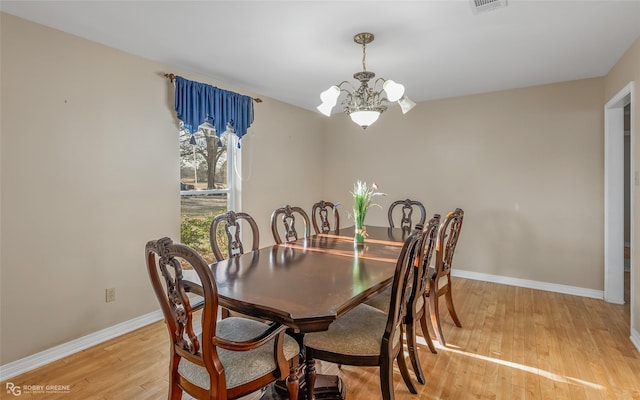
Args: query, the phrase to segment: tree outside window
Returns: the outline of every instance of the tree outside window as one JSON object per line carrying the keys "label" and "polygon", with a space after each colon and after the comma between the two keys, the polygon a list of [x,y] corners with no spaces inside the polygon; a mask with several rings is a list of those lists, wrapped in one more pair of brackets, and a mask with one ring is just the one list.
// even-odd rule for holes
{"label": "tree outside window", "polygon": [[181,204],[181,242],[195,249],[209,262],[214,262],[209,242],[209,229],[211,222],[214,217],[227,211],[231,192],[229,167],[233,162],[233,152],[230,141],[232,133],[224,133],[219,140],[214,130],[201,127],[197,133],[193,135],[183,131],[179,133],[180,143],[180,182]]}

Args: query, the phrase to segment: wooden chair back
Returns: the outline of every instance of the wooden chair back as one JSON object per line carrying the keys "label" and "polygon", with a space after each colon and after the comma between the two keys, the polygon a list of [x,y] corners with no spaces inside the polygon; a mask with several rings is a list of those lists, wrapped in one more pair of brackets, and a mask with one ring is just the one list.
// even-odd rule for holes
{"label": "wooden chair back", "polygon": [[[428,274],[431,263],[436,247],[436,243],[438,239],[438,230],[440,227],[440,214],[434,214],[425,227],[421,227],[422,233],[422,242],[421,251],[416,260],[414,282],[414,290],[411,296],[411,302],[415,302],[419,297],[424,296],[425,292],[429,289],[429,278]],[[420,227],[419,223],[416,228]]]}
{"label": "wooden chair back", "polygon": [[[194,316],[190,300],[184,287],[182,270],[184,265],[188,265],[196,271],[201,282],[201,286],[205,300],[201,323],[202,337],[211,338],[215,337],[218,308],[217,288],[207,262],[196,252],[183,244],[174,244],[170,238],[163,238],[156,241],[149,241],[146,246],[146,255],[148,271],[154,291],[161,307],[169,334],[171,342],[170,368],[172,380],[176,382],[178,386],[191,393],[197,391],[196,387],[181,378],[177,371],[180,358],[185,358],[197,365],[205,367],[209,372],[211,380],[211,387],[226,387],[224,373],[211,340],[200,341],[194,330]],[[170,384],[170,392],[174,385]]]}
{"label": "wooden chair back", "polygon": [[438,230],[438,237],[436,245],[436,253],[435,266],[437,277],[440,277],[449,273],[463,222],[464,214],[463,209],[457,208],[453,211],[448,213]]}
{"label": "wooden chair back", "polygon": [[383,346],[388,346],[386,352],[392,361],[401,350],[402,352],[404,327],[404,321],[408,311],[409,302],[408,301],[409,295],[413,290],[413,279],[409,279],[414,275],[414,267],[416,258],[421,251],[422,240],[420,232],[415,232],[406,239],[398,259],[391,288],[391,300],[388,317],[387,324],[383,338]]}
{"label": "wooden chair back", "polygon": [[[464,214],[463,209],[457,208],[453,211],[448,213],[438,230],[435,254],[435,271],[430,278],[429,283],[429,290],[427,295],[429,302],[430,314],[433,327],[437,338],[442,346],[446,346],[446,342],[444,336],[441,324],[439,309],[439,298],[444,295],[446,302],[448,311],[456,326],[460,327],[462,326],[454,306],[452,294],[451,273],[452,262],[462,225]],[[446,282],[442,285],[441,278],[446,278]]]}
{"label": "wooden chair back", "polygon": [[405,332],[409,356],[418,382],[423,384],[426,382],[419,358],[417,342],[417,330],[419,325],[422,330],[422,335],[432,353],[437,353],[430,336],[427,324],[428,306],[428,301],[425,295],[429,289],[429,268],[436,245],[438,229],[440,225],[440,214],[435,214],[428,222],[426,226],[416,225],[416,229],[420,231],[420,250],[416,255],[412,276],[413,282],[413,287],[408,302],[409,306],[405,320]]}
{"label": "wooden chair back", "polygon": [[411,231],[413,224],[413,213],[415,208],[419,211],[420,215],[417,224],[424,225],[426,218],[426,211],[424,205],[419,201],[408,199],[400,200],[395,201],[389,206],[388,215],[389,224],[391,228],[395,228],[394,216],[394,212],[396,208],[401,206],[400,224],[397,226],[404,230]]}
{"label": "wooden chair back", "polygon": [[[271,218],[271,230],[276,244],[280,244],[296,240],[300,237],[296,228],[296,216],[297,214],[304,226],[303,237],[305,238],[310,236],[310,221],[308,215],[301,207],[286,205],[273,211]],[[282,225],[284,229],[284,233],[282,237],[279,232],[278,225]]]}
{"label": "wooden chair back", "polygon": [[[333,230],[337,232],[339,229],[339,213],[334,203],[322,200],[312,205],[312,211],[311,220],[316,234],[324,233],[328,233]],[[330,216],[332,215],[333,222],[330,222]]]}
{"label": "wooden chair back", "polygon": [[[255,221],[248,213],[229,211],[215,217],[210,226],[210,233],[209,238],[212,251],[217,261],[227,258],[231,258],[236,257],[244,253],[244,247],[241,238],[241,222],[245,221],[251,231],[252,241],[251,251],[259,249],[259,233],[257,225]],[[226,245],[226,258],[221,246],[221,242]]]}

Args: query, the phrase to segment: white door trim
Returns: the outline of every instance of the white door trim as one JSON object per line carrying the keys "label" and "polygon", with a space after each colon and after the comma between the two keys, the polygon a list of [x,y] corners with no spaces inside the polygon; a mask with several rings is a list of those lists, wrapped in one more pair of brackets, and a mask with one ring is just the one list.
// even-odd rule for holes
{"label": "white door trim", "polygon": [[[609,303],[624,304],[624,258],[623,254],[624,246],[624,106],[633,101],[633,82],[630,82],[610,100],[606,104],[604,108],[605,138],[604,204],[605,204],[604,217],[604,298]],[[630,184],[633,189],[634,163],[632,150]],[[633,244],[634,229],[633,224],[633,206],[631,206],[631,243]],[[633,276],[634,245],[632,245],[631,263]],[[634,142],[633,135],[631,135],[631,147],[633,150]],[[631,193],[631,204],[633,205],[633,192],[632,188]],[[633,307],[633,297],[630,303]],[[633,317],[633,309],[630,313]]]}

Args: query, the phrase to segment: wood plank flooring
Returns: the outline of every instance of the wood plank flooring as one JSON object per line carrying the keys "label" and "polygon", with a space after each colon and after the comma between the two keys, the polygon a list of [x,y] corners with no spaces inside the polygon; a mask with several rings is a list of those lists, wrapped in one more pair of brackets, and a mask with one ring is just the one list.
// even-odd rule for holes
{"label": "wood plank flooring", "polygon": [[[640,355],[629,339],[629,305],[615,305],[599,300],[484,282],[454,278],[453,296],[463,327],[455,328],[448,315],[446,307],[442,307],[443,329],[448,342],[447,348],[438,347],[438,354],[431,354],[425,344],[420,349],[421,363],[427,379],[425,386],[417,384],[419,395],[409,394],[396,368],[394,379],[396,400],[435,399],[640,399]],[[164,324],[159,322],[11,379],[14,385],[70,385],[69,393],[53,394],[23,394],[18,398],[35,399],[157,400],[166,399],[167,390],[168,338]],[[322,373],[339,374],[346,383],[348,400],[380,399],[378,369],[344,366],[339,370],[336,365],[322,362],[318,368]],[[0,399],[15,398],[6,392],[6,382],[1,382]]]}

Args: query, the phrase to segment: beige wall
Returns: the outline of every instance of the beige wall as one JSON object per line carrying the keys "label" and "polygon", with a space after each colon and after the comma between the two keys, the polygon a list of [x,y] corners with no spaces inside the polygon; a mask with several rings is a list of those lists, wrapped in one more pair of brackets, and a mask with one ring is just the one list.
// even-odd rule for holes
{"label": "beige wall", "polygon": [[[607,102],[628,84],[629,82],[634,81],[634,98],[632,99],[633,107],[631,112],[634,123],[631,134],[633,138],[634,147],[632,150],[632,157],[635,171],[640,170],[640,125],[639,121],[640,113],[640,38],[638,38],[606,76],[605,81],[603,104]],[[633,267],[634,271],[634,282],[630,282],[633,286],[635,295],[634,302],[634,328],[636,332],[640,332],[640,263],[638,262],[640,245],[640,193],[638,186],[634,186],[634,203],[632,204],[634,219],[634,231],[633,233],[634,241],[633,245],[635,258]]]}
{"label": "beige wall", "polygon": [[[5,364],[158,309],[144,266],[143,248],[146,241],[163,236],[179,237],[178,139],[170,86],[161,73],[174,72],[207,83],[207,77],[196,76],[1,13],[1,209],[0,366]],[[243,204],[258,220],[265,245],[271,241],[267,222],[272,209],[288,201],[301,201],[305,207],[320,194],[321,140],[325,122],[317,115],[264,97],[264,102],[256,106],[256,121],[243,141],[243,171],[253,168],[244,184]],[[104,300],[106,287],[116,287],[118,301],[106,304]]]}
{"label": "beige wall", "polygon": [[326,176],[332,198],[350,206],[349,190],[354,179],[375,180],[388,195],[379,202],[384,209],[373,209],[367,217],[367,224],[386,224],[386,209],[390,202],[407,197],[423,201],[429,214],[445,214],[458,206],[465,211],[465,220],[456,256],[457,269],[599,290],[603,290],[603,114],[602,107],[603,79],[599,78],[420,103],[404,117],[397,107],[392,108],[364,132],[346,117],[333,118],[327,133],[332,149],[325,154]]}

